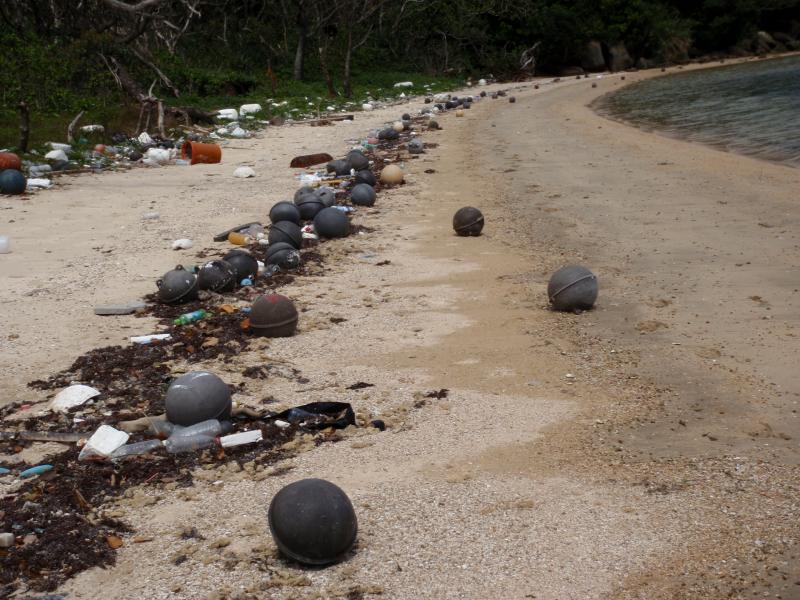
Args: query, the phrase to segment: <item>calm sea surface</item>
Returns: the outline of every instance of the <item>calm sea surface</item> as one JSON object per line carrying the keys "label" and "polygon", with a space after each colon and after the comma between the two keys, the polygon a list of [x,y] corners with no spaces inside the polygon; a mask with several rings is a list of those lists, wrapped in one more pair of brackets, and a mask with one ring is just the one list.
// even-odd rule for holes
{"label": "calm sea surface", "polygon": [[650,130],[654,130],[678,137],[719,147],[727,150],[800,167],[800,57],[787,57],[659,77],[634,84],[600,99],[596,107],[600,112]]}

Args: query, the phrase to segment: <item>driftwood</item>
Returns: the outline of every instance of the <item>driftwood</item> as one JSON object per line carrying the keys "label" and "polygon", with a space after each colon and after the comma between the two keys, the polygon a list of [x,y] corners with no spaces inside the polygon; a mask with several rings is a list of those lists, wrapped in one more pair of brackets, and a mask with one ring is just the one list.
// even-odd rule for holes
{"label": "driftwood", "polygon": [[351,114],[349,115],[330,116],[324,118],[304,120],[297,121],[293,121],[292,124],[312,124],[310,125],[319,124],[335,121],[354,120],[354,115]]}
{"label": "driftwood", "polygon": [[67,130],[67,141],[70,145],[74,143],[74,133],[78,123],[84,114],[84,111],[80,111],[78,114],[70,123]]}

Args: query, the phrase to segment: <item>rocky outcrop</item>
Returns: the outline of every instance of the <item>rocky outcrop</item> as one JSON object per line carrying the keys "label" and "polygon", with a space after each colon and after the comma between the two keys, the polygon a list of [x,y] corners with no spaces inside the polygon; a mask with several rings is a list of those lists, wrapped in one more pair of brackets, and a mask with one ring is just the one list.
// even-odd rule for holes
{"label": "rocky outcrop", "polygon": [[765,53],[773,51],[779,46],[778,42],[768,33],[764,31],[758,31],[754,43],[754,50],[759,53]]}
{"label": "rocky outcrop", "polygon": [[590,72],[604,71],[606,68],[606,64],[601,43],[595,40],[588,42],[581,56],[581,65],[584,70]]}
{"label": "rocky outcrop", "polygon": [[633,61],[624,44],[625,43],[619,43],[608,47],[608,64],[610,71],[614,72],[628,69],[633,66]]}

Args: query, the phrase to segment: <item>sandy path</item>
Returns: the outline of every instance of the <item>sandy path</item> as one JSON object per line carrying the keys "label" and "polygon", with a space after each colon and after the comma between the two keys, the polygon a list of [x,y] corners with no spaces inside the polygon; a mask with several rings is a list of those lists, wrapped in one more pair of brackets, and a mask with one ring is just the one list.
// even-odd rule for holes
{"label": "sandy path", "polygon": [[[387,420],[389,431],[359,430],[337,444],[302,448],[286,474],[228,468],[199,469],[190,491],[144,488],[121,500],[112,510],[155,542],[125,545],[114,569],[88,571],[63,587],[74,598],[368,597],[380,591],[386,598],[646,598],[751,597],[754,590],[792,597],[797,534],[796,473],[791,442],[739,435],[756,409],[748,403],[755,395],[758,411],[772,420],[771,403],[785,412],[777,433],[790,431],[792,396],[755,394],[765,376],[783,384],[788,374],[751,348],[750,306],[715,264],[716,286],[703,304],[695,301],[709,258],[673,211],[685,211],[698,220],[721,199],[740,225],[735,238],[713,237],[718,256],[757,244],[776,273],[793,265],[792,247],[749,226],[748,179],[759,170],[771,196],[764,222],[776,222],[787,206],[794,171],[638,132],[595,116],[584,104],[617,79],[604,79],[596,91],[585,81],[517,92],[518,103],[484,100],[462,118],[444,117],[445,130],[425,138],[440,145],[409,165],[408,185],[382,194],[376,207],[356,217],[375,232],[324,245],[329,276],[299,280],[284,290],[305,308],[298,337],[262,344],[233,364],[208,365],[236,384],[244,366],[281,359],[302,370],[308,384],[278,377],[247,385],[238,399],[246,402],[272,393],[286,405],[318,400],[349,400],[360,413]],[[154,182],[161,221],[140,226],[139,215],[150,207],[125,196],[135,174],[98,178],[87,183],[115,196],[116,249],[110,257],[91,255],[91,243],[74,246],[101,282],[114,282],[103,301],[151,290],[153,279],[176,262],[167,242],[185,235],[203,240],[213,231],[260,214],[295,188],[286,165],[294,153],[345,150],[342,138],[397,115],[400,108],[366,116],[350,128],[284,129],[252,142],[240,159],[253,161],[262,178],[231,183],[232,163],[208,169],[198,183],[174,168]],[[305,476],[329,477],[351,494],[360,519],[359,548],[347,562],[324,570],[304,570],[279,559],[265,530],[265,505],[280,486]],[[122,327],[143,324],[126,318],[102,322],[107,330],[75,340],[75,332],[98,320],[87,313],[93,294],[77,285],[71,294],[86,306],[74,322],[64,314],[51,359],[21,351],[0,355],[25,369],[66,363],[77,351],[129,335]],[[552,268],[574,260],[589,264],[602,278],[599,309],[580,316],[548,312],[544,290]],[[488,217],[485,235],[467,240],[451,235],[451,214],[464,203],[480,206]],[[727,403],[710,440],[694,409],[708,389]],[[759,282],[753,267],[751,281],[775,307],[785,291],[780,276]],[[104,198],[82,186],[53,196],[101,205]],[[735,323],[718,326],[718,300],[734,298]],[[65,309],[66,301],[44,293],[35,304]],[[186,526],[195,526],[206,540],[182,540],[179,533]],[[139,236],[142,259],[126,258],[125,249]],[[139,274],[132,285],[108,270],[114,260],[122,273]],[[203,221],[176,225],[189,210],[201,211]],[[425,399],[422,392],[449,387],[445,400]],[[668,325],[653,333],[635,324],[657,320]],[[662,188],[680,181],[683,202]],[[701,322],[706,330],[689,337],[687,321]],[[362,391],[347,390],[356,380],[376,384]],[[661,168],[670,168],[671,179],[652,181]],[[26,274],[18,289],[29,289],[37,280]],[[701,354],[723,344],[719,357]],[[330,315],[348,319],[333,327]],[[781,307],[784,327],[794,326]],[[704,202],[689,202],[701,189]],[[26,316],[28,303],[14,305]]]}

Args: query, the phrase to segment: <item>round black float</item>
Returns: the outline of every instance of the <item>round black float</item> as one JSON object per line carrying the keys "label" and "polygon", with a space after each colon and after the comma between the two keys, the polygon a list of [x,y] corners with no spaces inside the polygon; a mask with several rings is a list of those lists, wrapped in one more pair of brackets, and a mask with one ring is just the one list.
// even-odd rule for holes
{"label": "round black float", "polygon": [[486,97],[487,94],[486,91],[481,91],[480,93],[480,97]]}
{"label": "round black float", "polygon": [[452,100],[445,102],[445,108],[448,109],[453,109],[459,106],[458,102]]}
{"label": "round black float", "polygon": [[258,273],[258,260],[245,250],[238,250],[233,250],[223,257],[223,260],[229,263],[235,270],[237,283],[239,283],[244,279],[249,279],[252,281]]}
{"label": "round black float", "polygon": [[406,113],[404,113],[401,118],[401,121],[410,121],[411,119],[411,118],[410,114]]}
{"label": "round black float", "polygon": [[198,272],[197,277],[199,289],[204,290],[209,290],[215,292],[223,292],[232,291],[240,280],[237,276],[236,269],[228,262],[224,260],[214,260],[203,265]]}
{"label": "round black float", "polygon": [[360,184],[362,183],[367,184],[373,187],[376,185],[377,181],[376,177],[370,170],[364,169],[356,172],[354,179],[354,184]]}
{"label": "round black float", "polygon": [[175,425],[188,426],[210,419],[227,420],[230,416],[232,404],[230,390],[225,382],[214,374],[207,371],[193,371],[177,377],[170,385],[166,394],[165,403],[167,420]]}
{"label": "round black float", "polygon": [[470,109],[471,107],[471,102],[465,101],[462,105],[463,108],[466,109]]}
{"label": "round black float", "polygon": [[399,133],[392,128],[387,128],[380,131],[378,135],[378,140],[395,140],[399,139]]}
{"label": "round black float", "polygon": [[357,171],[363,169],[369,168],[369,160],[360,150],[354,149],[348,153],[346,160],[348,160],[353,169]]}
{"label": "round black float", "polygon": [[300,227],[295,223],[288,221],[281,221],[271,225],[268,235],[268,241],[270,245],[279,242],[284,242],[290,244],[296,249],[300,249],[302,242],[302,233]]}
{"label": "round black float", "polygon": [[484,226],[484,217],[479,209],[472,207],[463,207],[456,212],[453,218],[453,227],[457,234],[461,236],[479,236]]}
{"label": "round black float", "polygon": [[329,207],[335,205],[335,196],[336,192],[332,187],[328,186],[322,186],[316,189],[315,196],[320,199],[325,207]]}
{"label": "round black float", "polygon": [[324,209],[317,214],[314,219],[314,227],[316,232],[321,236],[325,238],[337,238],[349,236],[350,230],[350,223],[346,214],[335,208],[331,207]]}
{"label": "round black float", "polygon": [[26,190],[27,182],[26,177],[19,171],[15,169],[6,169],[0,172],[0,193],[10,195],[16,195],[21,194]]}
{"label": "round black float", "polygon": [[326,168],[328,173],[334,173],[338,176],[344,176],[349,175],[352,167],[348,160],[338,159],[340,160],[335,160],[328,163]]}
{"label": "round black float", "polygon": [[304,479],[285,486],[273,498],[268,509],[268,521],[271,534],[280,551],[290,558],[302,563],[314,565],[330,564],[343,559],[356,541],[358,528],[356,515],[348,496],[337,486],[322,479]]}
{"label": "round black float", "polygon": [[514,103],[516,102],[516,98],[514,96],[510,96],[512,97],[509,97],[509,103]]}
{"label": "round black float", "polygon": [[270,209],[269,216],[271,223],[276,223],[282,221],[289,221],[299,225],[301,218],[300,210],[298,209],[296,205],[288,201],[282,201],[277,203]]}
{"label": "round black float", "polygon": [[588,310],[593,306],[597,298],[599,289],[597,278],[589,269],[579,265],[568,265],[558,270],[552,275],[548,284],[548,294],[549,300],[555,310],[564,311],[571,311]]}
{"label": "round black float", "polygon": [[297,268],[301,262],[301,257],[299,252],[293,245],[283,242],[277,242],[277,243],[269,245],[266,254],[265,263],[268,265],[276,265],[286,270]]}
{"label": "round black float", "polygon": [[301,196],[296,202],[302,220],[312,220],[317,213],[326,207],[325,204],[319,196],[315,193]]}
{"label": "round black float", "polygon": [[314,194],[315,188],[308,186],[303,186],[296,191],[293,198],[295,202],[304,196]]}
{"label": "round black float", "polygon": [[178,265],[172,270],[166,273],[161,279],[156,282],[158,289],[158,297],[161,302],[169,304],[177,304],[196,300],[198,296],[198,286],[197,277],[193,273],[186,271],[182,265]]}
{"label": "round black float", "polygon": [[376,194],[373,187],[365,183],[361,183],[354,186],[351,192],[351,201],[354,205],[371,207],[375,204]]}
{"label": "round black float", "polygon": [[290,337],[294,335],[298,320],[298,313],[292,301],[288,298],[279,294],[269,294],[258,297],[252,304],[249,320],[252,332],[267,337]]}
{"label": "round black float", "polygon": [[428,128],[434,130],[438,130],[441,128],[440,127],[439,123],[435,120],[430,120],[428,123]]}
{"label": "round black float", "polygon": [[424,152],[424,143],[420,138],[416,138],[409,141],[407,145],[407,149],[409,153],[414,154],[420,154]]}

